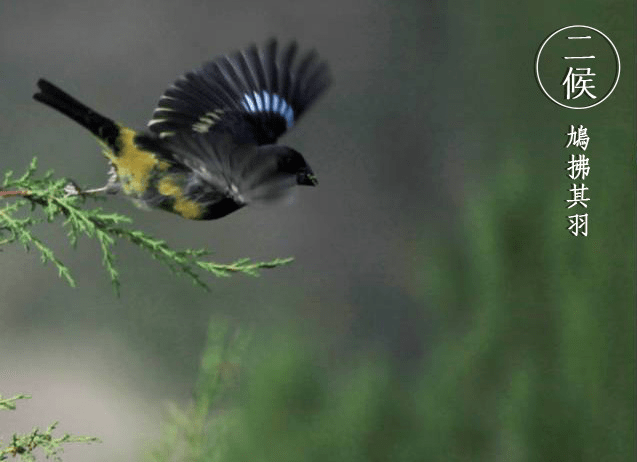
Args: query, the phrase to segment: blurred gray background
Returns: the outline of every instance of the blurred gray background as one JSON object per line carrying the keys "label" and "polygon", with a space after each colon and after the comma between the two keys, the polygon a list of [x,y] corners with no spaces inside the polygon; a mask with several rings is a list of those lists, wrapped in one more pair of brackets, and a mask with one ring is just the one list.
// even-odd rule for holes
{"label": "blurred gray background", "polygon": [[[448,75],[440,70],[448,59],[446,12],[440,2],[309,1],[159,2],[129,1],[114,2],[3,2],[0,6],[0,148],[1,170],[23,171],[34,154],[42,171],[50,169],[89,187],[104,183],[106,164],[91,134],[31,99],[37,78],[44,76],[93,108],[135,129],[143,129],[159,96],[177,76],[216,56],[273,36],[298,40],[303,49],[315,48],[330,64],[335,84],[283,141],[303,153],[319,177],[319,188],[299,190],[291,206],[248,208],[216,222],[190,222],[166,213],[141,211],[122,198],[110,198],[101,206],[133,217],[135,226],[180,247],[207,247],[215,252],[213,260],[226,263],[244,255],[257,259],[295,256],[294,265],[266,272],[258,279],[240,276],[209,281],[213,291],[206,293],[177,277],[130,245],[122,243],[115,247],[123,282],[121,299],[114,297],[95,242],[80,242],[76,251],[71,249],[58,225],[37,228],[77,279],[77,289],[68,288],[49,265],[43,268],[35,251],[27,255],[18,248],[4,250],[0,267],[0,387],[4,396],[23,391],[35,397],[16,413],[1,415],[0,435],[61,419],[64,432],[99,435],[108,443],[89,449],[110,459],[131,460],[137,443],[157,430],[161,400],[186,400],[190,395],[210,315],[218,312],[261,327],[262,331],[292,328],[317,339],[328,352],[360,347],[380,333],[393,343],[405,328],[410,335],[421,335],[417,326],[402,319],[407,315],[423,317],[411,307],[409,267],[414,263],[413,243],[424,215],[436,221],[446,221],[451,206],[446,189],[457,181],[459,159],[449,164],[442,153],[433,154],[438,122],[434,86]],[[148,428],[148,435],[131,434],[131,428]],[[365,317],[352,330],[352,319]],[[67,460],[75,460],[69,447]]]}
{"label": "blurred gray background", "polygon": [[[100,436],[106,444],[66,449],[66,459],[134,460],[144,442],[157,436],[164,399],[185,403],[191,393],[210,315],[221,314],[258,327],[257,335],[265,338],[280,330],[298,331],[325,352],[325,361],[363,351],[388,351],[401,368],[428,355],[428,335],[438,324],[428,308],[426,275],[453,294],[444,277],[429,266],[430,250],[471,229],[471,223],[458,216],[465,204],[481,204],[475,183],[489,191],[494,181],[492,170],[505,158],[542,158],[534,172],[552,171],[558,183],[538,182],[537,194],[555,193],[556,220],[563,220],[560,199],[566,199],[562,129],[568,127],[534,83],[533,60],[541,41],[557,28],[601,15],[591,4],[574,12],[575,1],[557,7],[549,1],[511,8],[489,3],[349,0],[195,1],[91,1],[79,2],[0,2],[0,173],[10,169],[20,173],[36,155],[40,166],[91,188],[105,183],[106,164],[94,139],[83,128],[31,99],[38,77],[46,77],[88,105],[134,129],[143,129],[160,95],[177,76],[218,55],[273,36],[298,40],[303,49],[315,47],[330,64],[335,84],[283,141],[303,153],[319,178],[318,188],[300,188],[292,205],[247,208],[218,221],[192,222],[167,213],[140,211],[124,199],[112,196],[100,206],[132,217],[134,225],[176,246],[212,249],[214,261],[229,262],[243,256],[258,259],[295,256],[293,265],[264,272],[260,278],[209,279],[211,293],[203,292],[125,242],[114,247],[122,274],[122,297],[117,298],[102,267],[96,243],[85,240],[72,250],[59,226],[39,226],[38,232],[76,276],[77,288],[68,288],[51,266],[42,267],[37,253],[9,247],[0,254],[0,392],[6,396],[21,392],[34,395],[18,412],[0,414],[0,436],[61,420],[62,431]],[[617,90],[618,98],[632,98],[630,68]],[[628,36],[625,21],[605,16],[608,34],[615,28]],[[513,161],[507,164],[527,187],[534,179]],[[619,115],[609,101],[596,120]],[[625,41],[619,51],[629,57],[632,45]],[[565,222],[553,226],[563,236]],[[520,214],[530,202],[520,201]],[[524,236],[512,245],[524,246]]]}

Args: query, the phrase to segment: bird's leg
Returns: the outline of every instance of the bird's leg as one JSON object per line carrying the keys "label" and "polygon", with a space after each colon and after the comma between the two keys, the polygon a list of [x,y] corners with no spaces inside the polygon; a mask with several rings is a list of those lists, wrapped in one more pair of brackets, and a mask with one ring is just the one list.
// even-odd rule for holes
{"label": "bird's leg", "polygon": [[102,187],[90,189],[82,190],[75,182],[71,181],[66,185],[64,189],[67,195],[67,196],[105,193],[108,194],[116,194],[120,189],[120,185],[118,181],[117,171],[116,170],[112,163],[110,163],[110,167],[108,173],[108,179],[106,184]]}

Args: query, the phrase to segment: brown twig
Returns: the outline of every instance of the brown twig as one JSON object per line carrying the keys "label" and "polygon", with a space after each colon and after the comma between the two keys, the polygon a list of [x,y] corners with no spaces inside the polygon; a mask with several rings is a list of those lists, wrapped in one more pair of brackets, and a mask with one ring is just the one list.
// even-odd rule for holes
{"label": "brown twig", "polygon": [[31,191],[25,190],[19,190],[17,191],[0,191],[0,196],[27,196],[31,195]]}

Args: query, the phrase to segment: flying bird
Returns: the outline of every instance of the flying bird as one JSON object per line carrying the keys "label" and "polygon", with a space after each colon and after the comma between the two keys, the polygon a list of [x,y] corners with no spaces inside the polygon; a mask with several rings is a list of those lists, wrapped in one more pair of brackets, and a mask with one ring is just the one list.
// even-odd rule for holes
{"label": "flying bird", "polygon": [[277,144],[277,140],[294,126],[305,112],[329,86],[331,80],[328,67],[313,50],[299,56],[296,41],[280,49],[276,39],[271,39],[262,48],[253,45],[229,55],[221,56],[178,78],[161,96],[146,131],[136,132],[94,111],[47,80],[41,79],[36,83],[39,89],[34,98],[71,118],[96,136],[110,165],[109,179],[104,187],[74,193],[122,192],[141,206],[162,209],[192,220],[208,220],[222,217],[251,203],[266,201],[280,197],[296,185],[316,186],[317,179],[302,154],[292,148]]}

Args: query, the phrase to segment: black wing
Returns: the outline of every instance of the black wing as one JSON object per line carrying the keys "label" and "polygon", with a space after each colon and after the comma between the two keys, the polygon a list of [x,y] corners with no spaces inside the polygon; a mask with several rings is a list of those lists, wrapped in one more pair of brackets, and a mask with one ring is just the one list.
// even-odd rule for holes
{"label": "black wing", "polygon": [[326,90],[331,82],[327,64],[321,61],[315,51],[308,52],[297,61],[297,43],[293,42],[279,51],[277,40],[271,39],[261,48],[253,45],[230,56],[223,56],[204,64],[201,68],[181,76],[162,96],[148,125],[151,130],[162,138],[184,130],[202,133],[212,130],[229,132],[239,139],[246,142],[252,141],[260,145],[273,143],[296,123],[311,104]]}

